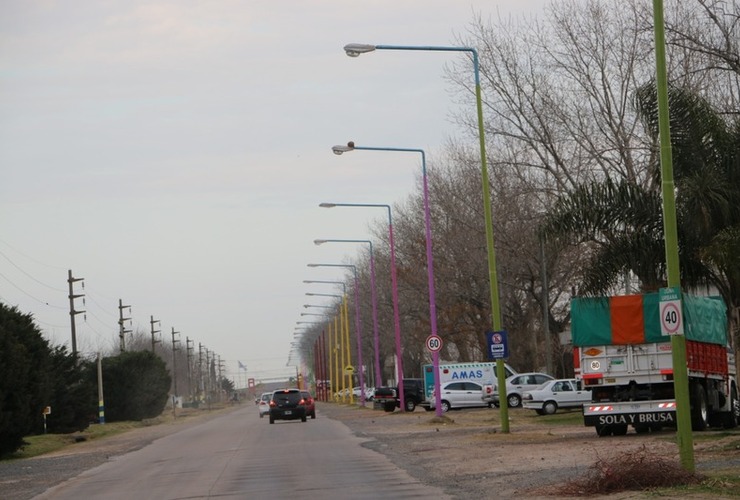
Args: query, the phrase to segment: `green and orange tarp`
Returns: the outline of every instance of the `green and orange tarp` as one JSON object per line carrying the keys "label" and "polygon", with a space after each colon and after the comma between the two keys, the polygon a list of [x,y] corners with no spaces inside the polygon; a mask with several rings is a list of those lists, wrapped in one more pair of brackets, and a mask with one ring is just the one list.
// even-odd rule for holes
{"label": "green and orange tarp", "polygon": [[[659,314],[659,293],[649,293],[648,294],[602,297],[576,297],[571,300],[571,329],[573,344],[577,346],[616,345],[637,344],[670,341],[670,336],[662,335]],[[720,297],[700,297],[682,294],[684,330],[687,339],[723,345],[727,344],[727,324],[726,307]]]}

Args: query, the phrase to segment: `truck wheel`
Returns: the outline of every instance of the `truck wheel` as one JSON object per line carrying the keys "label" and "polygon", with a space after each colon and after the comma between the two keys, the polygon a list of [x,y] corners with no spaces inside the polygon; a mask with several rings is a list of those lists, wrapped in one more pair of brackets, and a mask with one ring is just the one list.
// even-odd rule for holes
{"label": "truck wheel", "polygon": [[451,406],[449,402],[445,400],[442,400],[441,402],[441,406],[442,412],[448,412],[451,408]]}
{"label": "truck wheel", "polygon": [[734,384],[731,389],[730,398],[730,411],[724,415],[724,428],[729,429],[737,427],[740,422],[740,400],[738,400],[738,393],[737,388]]}
{"label": "truck wheel", "polygon": [[704,387],[698,383],[694,383],[692,387],[690,402],[691,406],[691,411],[692,429],[695,431],[702,431],[706,429],[708,425],[708,414],[706,394]]}
{"label": "truck wheel", "polygon": [[416,404],[414,400],[410,399],[406,399],[404,402],[405,410],[407,412],[412,412],[416,409]]}
{"label": "truck wheel", "polygon": [[548,401],[546,402],[545,402],[542,409],[545,414],[550,415],[556,413],[557,409],[557,403],[553,401]]}
{"label": "truck wheel", "polygon": [[622,436],[626,435],[628,430],[628,426],[625,424],[621,424],[617,425],[613,425],[612,428],[612,434],[615,436]]}
{"label": "truck wheel", "polygon": [[385,412],[393,412],[395,409],[395,402],[386,402],[388,403],[384,403],[383,408]]}
{"label": "truck wheel", "polygon": [[595,430],[596,428],[596,432],[599,437],[606,437],[611,436],[612,432],[611,426],[609,425],[596,425]]}

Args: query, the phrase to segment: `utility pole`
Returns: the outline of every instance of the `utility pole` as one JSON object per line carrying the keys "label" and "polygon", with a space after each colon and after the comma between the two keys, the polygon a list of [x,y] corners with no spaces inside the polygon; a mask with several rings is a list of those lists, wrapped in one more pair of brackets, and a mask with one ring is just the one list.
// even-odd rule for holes
{"label": "utility pole", "polygon": [[161,333],[161,330],[155,330],[155,324],[161,324],[160,320],[154,320],[153,316],[150,316],[151,333],[152,353],[155,353],[155,347],[156,343],[161,343],[161,338],[160,340],[156,340],[156,338],[155,334],[160,333]]}
{"label": "utility pole", "polygon": [[219,392],[220,398],[219,398],[222,403],[223,399],[221,396],[223,389],[223,363],[222,359],[220,355],[218,355],[218,376],[217,385]]}
{"label": "utility pole", "polygon": [[210,351],[206,348],[206,368],[207,372],[206,385],[206,391],[205,389],[206,396],[206,400],[208,404],[208,408],[210,411],[211,395],[210,396],[211,389],[211,368],[209,358],[210,360]]}
{"label": "utility pole", "polygon": [[[75,317],[77,314],[84,313],[84,310],[76,311],[74,301],[77,298],[84,297],[85,294],[75,294],[73,290],[73,284],[78,281],[83,281],[82,286],[84,291],[84,278],[73,278],[72,274],[72,270],[68,270],[68,279],[69,295],[68,295],[70,307],[71,333],[72,353],[73,357],[77,357],[76,327]],[[83,299],[83,307],[84,305],[84,298]]]}
{"label": "utility pole", "polygon": [[105,424],[104,395],[103,389],[102,366],[102,362],[101,357],[99,351],[97,354],[97,370],[98,392],[99,406],[98,410],[99,412],[99,424]]}
{"label": "utility pole", "polygon": [[203,395],[205,391],[204,390],[203,366],[203,347],[202,343],[199,343],[199,348],[198,371],[198,386],[199,396]]}
{"label": "utility pole", "polygon": [[176,418],[177,396],[178,396],[177,381],[176,356],[176,352],[179,350],[176,344],[180,342],[180,340],[174,337],[180,333],[175,331],[173,326],[171,331],[172,341],[173,363],[173,414]]}
{"label": "utility pole", "polygon": [[188,395],[192,402],[193,393],[192,392],[192,362],[194,347],[194,342],[187,337],[186,338],[186,350],[188,378]]}
{"label": "utility pole", "polygon": [[132,319],[129,317],[123,317],[123,309],[128,309],[129,315],[131,312],[131,305],[124,306],[121,299],[119,299],[119,328],[120,350],[121,353],[125,352],[125,333],[131,333],[131,330],[126,330],[124,325],[125,321],[129,321]]}

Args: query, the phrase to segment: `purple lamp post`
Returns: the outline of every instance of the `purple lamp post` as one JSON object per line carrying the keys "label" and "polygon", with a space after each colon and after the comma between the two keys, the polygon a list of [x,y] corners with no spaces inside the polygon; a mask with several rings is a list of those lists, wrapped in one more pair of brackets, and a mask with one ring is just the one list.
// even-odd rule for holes
{"label": "purple lamp post", "polygon": [[382,373],[380,367],[379,342],[379,338],[377,316],[377,302],[374,258],[373,245],[370,240],[338,239],[318,239],[314,240],[315,245],[320,245],[324,243],[365,243],[369,245],[370,259],[372,316],[374,339],[374,355],[375,385],[378,386],[378,381],[382,381]]}
{"label": "purple lamp post", "polygon": [[[359,301],[359,283],[356,266],[348,264],[319,264],[313,263],[308,265],[308,267],[338,267],[349,268],[353,270],[355,283],[355,304],[356,316],[355,320],[356,326],[357,358],[359,370],[359,377],[361,406],[365,407],[365,387],[364,376],[362,368],[363,366],[361,342],[361,327]],[[353,393],[350,386],[350,400],[352,403],[353,397]]]}
{"label": "purple lamp post", "polygon": [[[402,390],[403,382],[402,355],[402,350],[400,328],[400,317],[398,296],[397,275],[397,271],[395,257],[395,246],[394,242],[391,206],[386,204],[335,203],[322,203],[318,206],[325,208],[342,207],[354,207],[383,208],[387,209],[388,215],[389,239],[391,266],[391,271],[392,296],[394,319],[396,363],[396,379],[401,391],[399,395],[403,403],[403,394]],[[402,403],[402,410],[406,409]]]}
{"label": "purple lamp post", "polygon": [[[420,153],[422,161],[423,192],[425,216],[426,246],[430,315],[431,337],[436,339],[436,345],[442,345],[437,332],[436,305],[434,282],[432,247],[431,220],[428,183],[424,150],[412,148],[372,147],[357,146],[351,141],[345,146],[333,146],[332,150],[335,154],[340,155],[346,152],[357,150],[375,151],[406,152]],[[442,416],[440,391],[439,386],[439,351],[435,349],[432,353],[434,378],[435,412],[437,416]],[[405,411],[405,401],[402,381],[399,381],[399,395],[401,402],[401,408]]]}

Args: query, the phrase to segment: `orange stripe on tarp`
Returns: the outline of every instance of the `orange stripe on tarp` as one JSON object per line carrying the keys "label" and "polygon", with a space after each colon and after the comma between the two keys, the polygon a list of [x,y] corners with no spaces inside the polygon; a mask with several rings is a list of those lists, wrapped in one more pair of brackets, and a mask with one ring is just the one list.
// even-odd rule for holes
{"label": "orange stripe on tarp", "polygon": [[642,295],[628,295],[626,296],[616,296],[610,297],[610,316],[612,340],[612,344],[619,345],[645,343],[644,328],[643,303]]}

